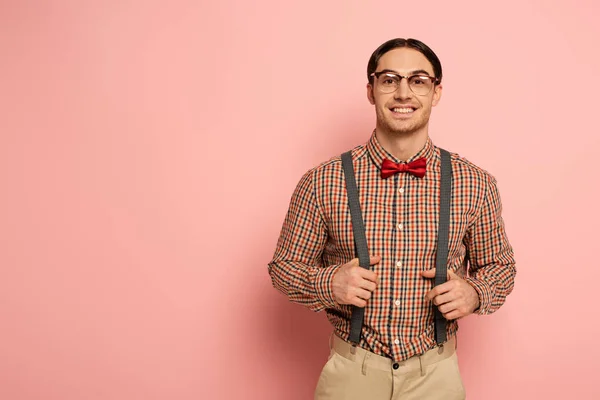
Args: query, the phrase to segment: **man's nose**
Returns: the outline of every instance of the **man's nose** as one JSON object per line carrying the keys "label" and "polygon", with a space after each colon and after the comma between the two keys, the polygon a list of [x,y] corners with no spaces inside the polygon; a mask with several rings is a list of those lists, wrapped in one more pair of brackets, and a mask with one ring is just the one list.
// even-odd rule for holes
{"label": "man's nose", "polygon": [[399,99],[406,99],[411,97],[412,96],[412,92],[409,87],[408,80],[403,78],[399,81],[398,87],[394,93],[394,98]]}

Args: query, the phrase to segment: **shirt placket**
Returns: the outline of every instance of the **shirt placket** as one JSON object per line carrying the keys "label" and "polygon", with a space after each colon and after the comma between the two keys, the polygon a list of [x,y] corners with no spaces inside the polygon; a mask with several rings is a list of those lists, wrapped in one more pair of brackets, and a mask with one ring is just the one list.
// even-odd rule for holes
{"label": "shirt placket", "polygon": [[407,246],[410,239],[407,232],[409,220],[407,202],[408,197],[407,195],[412,182],[410,174],[404,173],[399,173],[394,176],[394,211],[391,217],[390,225],[392,242],[393,254],[394,258],[390,283],[391,287],[390,289],[391,297],[389,300],[389,326],[388,324],[389,335],[388,344],[392,350],[392,355],[394,359],[400,359],[402,352],[402,339],[405,334],[402,330],[401,322],[404,313],[407,312],[406,307],[406,300],[403,292],[409,283],[405,268],[409,267],[409,260],[406,253]]}

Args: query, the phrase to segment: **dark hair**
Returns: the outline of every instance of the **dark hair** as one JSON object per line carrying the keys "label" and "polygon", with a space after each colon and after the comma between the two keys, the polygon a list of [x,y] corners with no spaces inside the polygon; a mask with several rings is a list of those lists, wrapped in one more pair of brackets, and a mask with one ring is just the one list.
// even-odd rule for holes
{"label": "dark hair", "polygon": [[422,42],[418,40],[409,38],[410,39],[396,38],[387,41],[378,47],[372,54],[369,60],[367,68],[367,76],[369,83],[373,84],[373,79],[370,75],[375,72],[380,58],[386,53],[393,49],[401,47],[406,47],[414,49],[418,51],[424,55],[432,65],[435,77],[438,79],[438,84],[441,83],[442,77],[442,67],[439,59],[432,49]]}

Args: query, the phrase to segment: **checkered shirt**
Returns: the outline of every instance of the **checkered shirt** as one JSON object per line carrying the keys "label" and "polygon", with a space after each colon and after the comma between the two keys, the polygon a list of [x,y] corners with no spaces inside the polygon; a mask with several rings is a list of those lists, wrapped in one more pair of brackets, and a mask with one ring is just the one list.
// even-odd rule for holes
{"label": "checkered shirt", "polygon": [[[423,157],[427,159],[427,171],[422,179],[406,173],[399,173],[386,179],[381,178],[380,169],[384,158],[400,162],[381,146],[374,131],[368,142],[353,149],[352,156],[370,256],[381,255],[381,263],[371,267],[381,279],[365,309],[365,317],[359,346],[400,362],[435,347],[433,307],[424,297],[433,288],[433,279],[422,278],[420,272],[435,267],[438,219],[441,157],[439,149],[428,139],[422,150],[407,162]],[[308,171],[301,179],[293,193],[273,258],[267,266],[274,286],[294,302],[302,304],[315,311],[325,310],[328,318],[338,335],[347,340],[350,330],[351,305],[338,305],[333,298],[331,283],[337,269],[356,256],[341,157],[337,156]],[[498,309],[512,290],[516,272],[513,251],[505,232],[498,189],[494,177],[457,154],[451,153],[453,176],[450,219],[448,268],[467,280],[476,290],[481,301],[477,314],[490,314]],[[455,335],[458,328],[456,320],[447,323],[448,338]]]}

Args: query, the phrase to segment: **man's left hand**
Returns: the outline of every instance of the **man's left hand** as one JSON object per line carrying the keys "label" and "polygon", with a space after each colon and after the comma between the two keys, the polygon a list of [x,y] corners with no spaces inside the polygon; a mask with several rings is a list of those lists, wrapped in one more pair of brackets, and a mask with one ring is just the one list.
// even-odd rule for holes
{"label": "man's left hand", "polygon": [[[478,293],[469,283],[457,275],[452,271],[449,270],[446,282],[435,287],[427,293],[426,299],[433,302],[447,320],[452,320],[464,317],[474,312],[480,305]],[[435,268],[420,273],[425,278],[435,278]]]}

